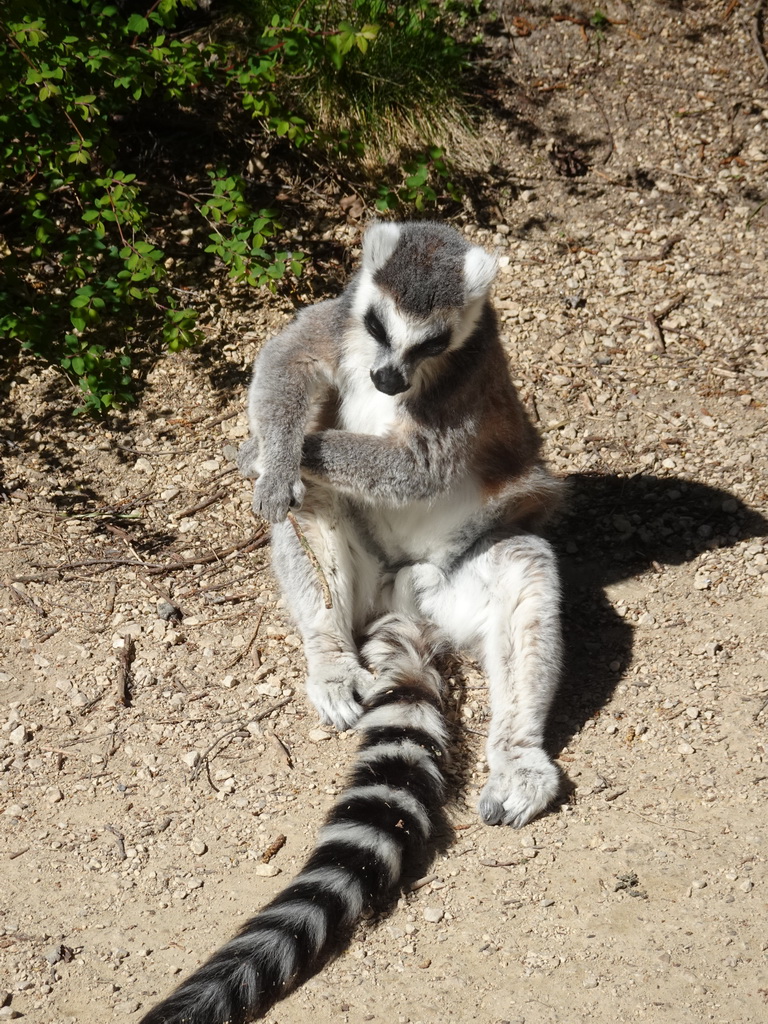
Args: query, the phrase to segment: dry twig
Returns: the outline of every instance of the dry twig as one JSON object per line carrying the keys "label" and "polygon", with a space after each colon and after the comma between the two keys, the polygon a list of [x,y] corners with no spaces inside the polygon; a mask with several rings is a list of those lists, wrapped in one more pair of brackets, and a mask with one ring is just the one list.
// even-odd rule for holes
{"label": "dry twig", "polygon": [[325,607],[329,609],[333,606],[332,598],[327,579],[317,557],[311,547],[298,521],[293,513],[289,511],[287,517],[293,528],[299,541],[315,571],[323,594]]}
{"label": "dry twig", "polygon": [[762,18],[762,9],[764,4],[764,0],[758,0],[750,20],[750,35],[757,55],[764,68],[761,83],[768,77],[768,60],[761,37]]}
{"label": "dry twig", "polygon": [[47,617],[47,612],[34,601],[35,600],[18,587],[7,577],[0,585],[9,591],[18,602],[26,604],[33,609],[36,614],[42,617]]}
{"label": "dry twig", "polygon": [[224,488],[220,488],[207,498],[199,503],[188,508],[176,514],[179,519],[187,518],[205,509],[227,495],[228,491]]}
{"label": "dry twig", "polygon": [[666,240],[657,252],[652,254],[624,255],[624,260],[631,262],[642,262],[647,261],[652,262],[661,261],[666,257],[677,242],[682,241],[683,235],[675,235]]}
{"label": "dry twig", "polygon": [[231,669],[243,659],[249,652],[255,641],[258,634],[265,611],[265,606],[261,606],[257,622],[251,637],[247,643],[242,649],[225,667],[225,671]]}
{"label": "dry twig", "polygon": [[416,891],[436,880],[438,876],[435,872],[415,880],[410,886],[410,891]]}
{"label": "dry twig", "polygon": [[103,830],[110,832],[115,838],[118,850],[118,856],[121,861],[126,860],[127,856],[125,848],[124,836],[114,827],[110,825],[105,825]]}
{"label": "dry twig", "polygon": [[263,526],[259,531],[244,540],[219,551],[167,563],[158,563],[116,558],[97,558],[84,560],[77,562],[68,562],[55,565],[35,565],[36,568],[54,570],[64,572],[80,568],[103,566],[112,567],[129,566],[135,568],[142,568],[154,575],[219,561],[235,552],[246,552],[262,546],[268,542],[268,533]]}
{"label": "dry twig", "polygon": [[[202,755],[198,764],[193,771],[192,776],[193,781],[198,777],[204,766],[208,772],[210,762],[223,748],[221,745],[226,741],[236,736],[248,737],[249,733],[241,721],[233,728],[228,730],[217,737],[210,745]],[[209,780],[214,789],[213,783],[209,776]]]}
{"label": "dry twig", "polygon": [[[217,789],[210,778],[209,763],[221,750],[217,748],[226,741],[236,736],[247,737],[251,734],[247,731],[245,720],[240,719],[234,727],[219,735],[201,756],[199,763],[192,772],[192,779],[195,780],[205,766],[212,787]],[[286,697],[248,720],[252,722],[260,722],[271,715],[275,711],[288,704],[292,698]]]}
{"label": "dry twig", "polygon": [[125,707],[129,707],[131,702],[130,690],[131,672],[131,666],[135,656],[135,644],[133,638],[128,634],[124,639],[124,646],[120,653],[117,678],[117,696],[120,703]]}

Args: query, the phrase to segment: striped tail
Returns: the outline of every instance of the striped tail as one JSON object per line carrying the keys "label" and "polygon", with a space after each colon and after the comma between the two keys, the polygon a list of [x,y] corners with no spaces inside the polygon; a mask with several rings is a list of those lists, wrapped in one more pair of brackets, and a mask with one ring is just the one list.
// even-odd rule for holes
{"label": "striped tail", "polygon": [[306,865],[290,884],[193,975],[142,1019],[141,1024],[242,1024],[256,1018],[320,968],[367,909],[384,907],[398,892],[406,875],[425,859],[446,794],[445,776],[447,732],[441,711],[441,679],[433,663],[442,643],[430,626],[391,614],[375,623],[362,655],[378,674],[358,727],[363,737],[348,784],[329,814]]}

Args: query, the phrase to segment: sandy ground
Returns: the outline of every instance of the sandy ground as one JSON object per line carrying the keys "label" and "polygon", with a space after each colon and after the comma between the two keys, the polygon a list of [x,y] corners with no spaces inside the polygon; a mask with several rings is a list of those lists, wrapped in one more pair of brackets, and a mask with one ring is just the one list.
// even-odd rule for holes
{"label": "sandy ground", "polygon": [[[385,917],[361,925],[346,953],[268,1015],[268,1021],[530,1024],[571,1021],[755,1024],[768,1018],[766,823],[768,680],[768,461],[767,252],[768,92],[744,5],[610,4],[612,26],[584,29],[541,5],[504,6],[506,29],[489,36],[488,62],[498,82],[487,190],[458,225],[502,256],[496,299],[514,372],[556,472],[570,478],[572,503],[553,529],[565,581],[566,670],[548,733],[565,781],[559,804],[521,832],[481,826],[473,806],[484,781],[485,681],[474,664],[457,662],[450,686],[458,768],[450,816],[456,834],[423,883]],[[0,1017],[55,1024],[132,1020],[204,958],[298,870],[349,763],[355,737],[322,731],[302,692],[304,659],[268,568],[268,539],[231,460],[246,431],[243,406],[250,362],[261,341],[291,314],[288,300],[230,291],[200,293],[209,337],[204,348],[157,364],[134,412],[107,428],[71,418],[59,378],[28,365],[4,389],[4,487],[0,521]],[[336,197],[300,243],[334,275],[360,240],[360,222],[345,219]],[[265,866],[263,854],[282,835],[284,844]],[[588,18],[593,8],[573,3],[568,15]]]}

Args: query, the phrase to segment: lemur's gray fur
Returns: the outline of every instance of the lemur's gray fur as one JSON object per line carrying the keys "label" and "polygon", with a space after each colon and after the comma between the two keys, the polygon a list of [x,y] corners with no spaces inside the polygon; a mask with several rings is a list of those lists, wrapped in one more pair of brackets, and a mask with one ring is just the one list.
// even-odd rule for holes
{"label": "lemur's gray fur", "polygon": [[[489,677],[491,720],[487,750],[490,775],[478,805],[484,822],[522,826],[550,802],[558,790],[559,774],[542,747],[544,723],[557,685],[560,659],[559,584],[554,555],[548,543],[533,532],[558,501],[559,486],[539,460],[539,442],[512,384],[488,293],[496,273],[496,259],[446,226],[432,223],[373,223],[364,237],[362,266],[340,297],[311,306],[264,346],[256,361],[247,404],[253,438],[242,451],[241,470],[255,478],[254,510],[273,523],[273,565],[303,638],[308,665],[308,694],[323,718],[342,730],[355,725],[373,678],[360,661],[357,640],[372,620],[389,610],[425,618],[440,627],[455,645],[479,655]],[[326,574],[333,606],[326,608],[315,573],[285,516],[292,507]]]}

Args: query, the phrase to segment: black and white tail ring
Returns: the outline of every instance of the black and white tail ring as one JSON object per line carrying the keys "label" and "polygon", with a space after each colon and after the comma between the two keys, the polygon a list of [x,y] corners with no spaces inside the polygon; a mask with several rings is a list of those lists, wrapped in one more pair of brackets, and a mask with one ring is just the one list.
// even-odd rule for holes
{"label": "black and white tail ring", "polygon": [[319,834],[318,843],[302,870],[289,885],[173,993],[146,1014],[140,1024],[242,1024],[257,1018],[319,968],[338,947],[339,941],[367,910],[384,906],[397,894],[406,875],[424,860],[446,797],[445,777],[447,733],[441,709],[441,679],[433,663],[442,643],[430,626],[391,614],[375,623],[362,655],[378,675],[365,703],[366,709],[358,725],[362,740],[348,784],[331,811]]}

